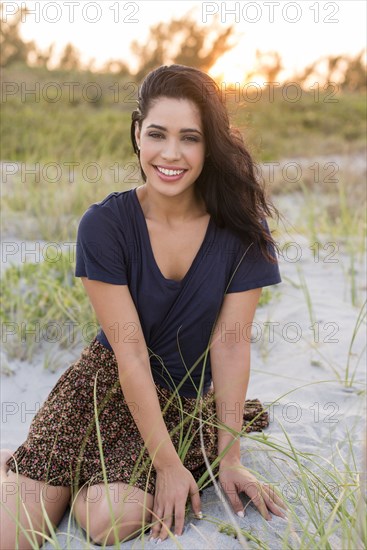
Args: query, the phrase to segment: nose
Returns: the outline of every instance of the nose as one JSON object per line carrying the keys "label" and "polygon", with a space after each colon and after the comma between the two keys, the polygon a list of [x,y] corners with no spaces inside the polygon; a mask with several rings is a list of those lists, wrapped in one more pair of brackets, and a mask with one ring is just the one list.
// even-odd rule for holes
{"label": "nose", "polygon": [[172,160],[176,160],[180,158],[181,156],[180,146],[178,141],[173,139],[169,140],[167,139],[164,143],[164,147],[162,147],[161,155],[163,159],[168,160],[166,161]]}

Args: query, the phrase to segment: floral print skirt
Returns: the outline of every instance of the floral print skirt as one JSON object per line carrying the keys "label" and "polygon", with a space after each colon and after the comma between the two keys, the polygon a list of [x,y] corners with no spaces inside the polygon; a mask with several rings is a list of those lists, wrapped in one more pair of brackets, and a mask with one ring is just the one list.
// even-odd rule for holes
{"label": "floral print skirt", "polygon": [[[123,482],[154,495],[156,472],[134,419],[134,404],[129,408],[120,386],[117,362],[114,353],[102,345],[95,337],[91,343],[83,349],[80,358],[63,373],[32,420],[26,440],[14,452],[6,463],[12,471],[55,486],[69,486],[75,491],[84,484]],[[190,470],[200,489],[212,484],[202,451],[200,432],[201,428],[205,452],[210,465],[217,457],[218,432],[215,423],[215,404],[213,388],[199,399],[180,396],[155,383],[162,415],[174,446],[184,466]],[[217,465],[211,468],[215,476]],[[255,407],[253,416],[260,411]]]}

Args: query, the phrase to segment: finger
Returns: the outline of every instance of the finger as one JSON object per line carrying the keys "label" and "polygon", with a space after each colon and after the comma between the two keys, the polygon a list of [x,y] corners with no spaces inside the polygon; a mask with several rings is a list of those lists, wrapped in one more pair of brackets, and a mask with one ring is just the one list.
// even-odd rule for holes
{"label": "finger", "polygon": [[279,506],[280,506],[286,510],[288,510],[288,506],[286,504],[276,493],[273,487],[270,486],[266,484],[263,484],[263,488],[272,500]]}
{"label": "finger", "polygon": [[162,520],[161,531],[160,529],[159,539],[162,541],[166,539],[169,535],[169,533],[171,530],[172,523],[173,517],[173,509],[166,509],[163,516]]}
{"label": "finger", "polygon": [[149,540],[153,538],[158,539],[160,534],[161,528],[162,522],[161,524],[161,519],[163,516],[163,509],[158,507],[156,508],[153,507],[152,518],[153,525],[151,530],[151,534],[149,538]]}
{"label": "finger", "polygon": [[193,481],[190,485],[189,493],[190,493],[192,509],[195,515],[196,516],[200,519],[202,518],[201,503],[200,495],[199,493],[199,489],[196,483]]}
{"label": "finger", "polygon": [[235,482],[228,482],[226,483],[221,483],[221,487],[222,487],[229,501],[234,512],[244,518],[244,507],[239,497],[239,493],[238,488]]}
{"label": "finger", "polygon": [[266,505],[270,510],[274,514],[283,518],[287,517],[283,511],[277,506],[263,487],[263,498]]}
{"label": "finger", "polygon": [[257,482],[246,483],[245,490],[246,494],[249,496],[251,500],[258,509],[260,513],[266,520],[272,520],[270,513],[269,513],[263,497],[263,493],[261,483]]}
{"label": "finger", "polygon": [[181,508],[176,507],[175,512],[175,535],[181,536],[183,532],[184,526],[185,515]]}

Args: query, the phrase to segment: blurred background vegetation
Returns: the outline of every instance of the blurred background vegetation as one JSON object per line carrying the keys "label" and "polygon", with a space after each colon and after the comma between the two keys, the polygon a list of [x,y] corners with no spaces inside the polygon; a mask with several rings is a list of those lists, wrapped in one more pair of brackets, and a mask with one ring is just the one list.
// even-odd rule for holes
{"label": "blurred background vegetation", "polygon": [[[121,60],[111,60],[98,72],[92,72],[91,68],[81,69],[79,53],[71,43],[67,44],[54,70],[47,69],[53,56],[54,43],[45,51],[40,51],[34,42],[25,42],[20,35],[22,12],[28,13],[25,7],[1,26],[0,31],[2,86],[2,159],[29,162],[93,161],[102,163],[121,162],[132,159],[132,151],[128,136],[131,112],[135,105],[138,87],[147,72],[160,65],[172,62],[194,66],[207,72],[223,54],[233,47],[235,27],[201,26],[189,16],[152,26],[148,40],[143,45],[134,40],[130,49],[139,60],[139,68],[135,74],[130,74],[127,65]],[[273,83],[274,97],[269,102],[270,88],[260,90],[242,83],[235,91],[234,85],[226,85],[228,107],[233,124],[240,128],[250,148],[259,161],[298,156],[310,156],[314,154],[346,153],[363,149],[365,134],[365,110],[366,68],[363,51],[354,57],[342,56],[320,58],[287,81],[279,83],[278,75],[282,68],[282,61],[278,53],[257,51],[257,66],[252,73],[262,75],[264,83]],[[302,100],[292,101],[295,93],[294,82],[302,89]],[[175,35],[175,54],[169,49]],[[313,79],[314,86],[305,86]]]}
{"label": "blurred background vegetation", "polygon": [[[137,41],[131,43],[131,51],[139,60],[137,72],[133,75],[136,82],[140,82],[149,71],[158,66],[169,62],[189,65],[208,72],[218,59],[230,49],[234,47],[235,25],[224,28],[218,25],[218,19],[214,19],[212,26],[202,26],[188,13],[184,16],[166,23],[161,22],[151,27],[148,39],[142,44]],[[16,12],[11,20],[2,18],[3,23],[0,30],[0,67],[7,67],[19,63],[30,67],[47,68],[53,58],[54,44],[50,45],[45,51],[41,51],[33,41],[26,42],[21,38],[20,31],[21,21],[25,19],[29,11],[25,6]],[[365,48],[355,56],[340,55],[325,57],[316,60],[290,80],[303,85],[310,76],[323,78],[325,82],[331,82],[335,80],[334,76],[339,73],[338,80],[342,91],[366,91],[366,75]],[[275,82],[282,67],[282,61],[278,52],[265,52],[257,51],[258,66],[254,72],[260,72],[264,77],[264,82]],[[81,71],[82,67],[79,53],[72,43],[67,43],[55,67],[61,71]],[[118,58],[107,62],[100,72],[108,74],[112,72],[122,77],[131,77],[127,64]],[[84,69],[87,73],[92,71],[93,61],[89,62]],[[171,50],[173,35],[175,39],[175,54]],[[0,17],[4,11],[4,5],[0,3]],[[213,36],[208,49],[208,36]]]}
{"label": "blurred background vegetation", "polygon": [[[79,219],[89,205],[104,198],[108,193],[132,188],[141,184],[139,168],[129,140],[131,111],[135,108],[138,86],[148,71],[162,64],[181,63],[208,71],[222,55],[232,48],[235,37],[235,27],[201,26],[189,15],[151,26],[148,41],[131,43],[131,51],[139,60],[137,72],[132,75],[122,59],[111,60],[98,72],[81,66],[79,53],[70,42],[51,71],[48,67],[53,57],[53,44],[42,52],[33,41],[25,42],[20,36],[21,10],[12,19],[2,24],[0,32],[2,87],[1,163],[2,171],[3,236],[28,240],[41,239],[57,242],[74,242]],[[299,217],[293,224],[294,229],[307,234],[311,244],[325,235],[349,247],[352,303],[357,303],[353,279],[355,258],[365,247],[365,202],[366,78],[365,49],[354,56],[341,55],[320,58],[286,81],[278,82],[283,62],[278,52],[258,52],[253,74],[262,76],[264,82],[274,84],[272,98],[268,88],[226,85],[226,96],[231,123],[240,129],[247,145],[259,167],[296,161],[302,169],[301,178],[286,177],[284,170],[278,170],[273,178],[265,169],[262,173],[271,193],[279,199],[283,196],[299,209]],[[62,256],[58,262],[45,261],[38,271],[26,265],[8,268],[3,279],[3,321],[48,319],[50,315],[59,322],[67,320],[80,324],[93,317],[87,298],[73,275],[74,263]],[[22,356],[32,348],[26,343],[14,345],[13,355]],[[295,82],[301,92],[302,98],[293,102]],[[173,34],[176,38],[174,55],[170,48]],[[265,291],[262,300],[270,299],[270,291]],[[40,281],[35,283],[36,272]]]}

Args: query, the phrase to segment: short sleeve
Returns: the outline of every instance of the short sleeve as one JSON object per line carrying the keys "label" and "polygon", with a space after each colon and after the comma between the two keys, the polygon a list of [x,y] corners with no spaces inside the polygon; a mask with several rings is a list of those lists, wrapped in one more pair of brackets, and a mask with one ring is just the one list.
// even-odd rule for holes
{"label": "short sleeve", "polygon": [[78,226],[76,248],[76,260],[75,277],[86,277],[90,279],[118,285],[128,284],[126,268],[126,253],[125,240],[122,228],[111,209],[103,205],[97,204],[93,204],[83,215]]}
{"label": "short sleeve", "polygon": [[[264,257],[259,246],[253,242],[247,246],[243,246],[240,254],[237,256],[231,276],[234,275],[225,293],[239,292],[276,284],[282,282],[280,274],[279,267],[275,252],[274,246],[269,244],[268,249],[271,255],[276,261],[273,263]],[[270,235],[269,227],[265,219],[263,220],[263,224]]]}

